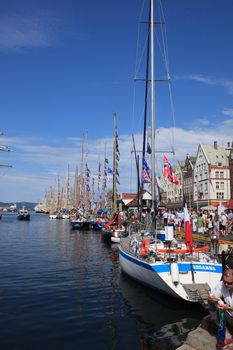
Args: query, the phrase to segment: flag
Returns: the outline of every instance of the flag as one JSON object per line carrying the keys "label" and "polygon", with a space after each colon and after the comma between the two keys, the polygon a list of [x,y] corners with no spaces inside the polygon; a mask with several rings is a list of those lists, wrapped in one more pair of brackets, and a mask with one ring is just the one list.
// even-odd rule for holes
{"label": "flag", "polygon": [[150,170],[150,168],[148,164],[144,158],[143,157],[142,164],[142,168],[141,179],[142,183],[151,183]]}
{"label": "flag", "polygon": [[172,172],[172,168],[170,162],[169,163],[168,159],[166,155],[164,155],[164,167],[163,172],[164,178],[169,180],[171,183],[173,178]]}
{"label": "flag", "polygon": [[185,243],[187,247],[191,250],[192,248],[192,229],[190,220],[190,216],[187,207],[187,203],[185,203],[184,208],[184,219],[185,237]]}
{"label": "flag", "polygon": [[175,173],[172,173],[172,182],[176,185],[180,184],[179,183],[179,181]]}
{"label": "flag", "polygon": [[151,183],[151,181],[150,177],[148,173],[145,169],[142,169],[142,173],[141,178],[142,183]]}
{"label": "flag", "polygon": [[99,193],[100,186],[101,172],[101,164],[99,161],[98,168],[98,180],[97,187]]}
{"label": "flag", "polygon": [[147,144],[147,153],[150,154],[152,153],[151,147],[148,141]]}
{"label": "flag", "polygon": [[109,167],[107,169],[108,174],[113,174],[113,170]]}
{"label": "flag", "polygon": [[149,165],[146,161],[144,157],[142,161],[142,166],[145,170],[150,171],[150,169]]}

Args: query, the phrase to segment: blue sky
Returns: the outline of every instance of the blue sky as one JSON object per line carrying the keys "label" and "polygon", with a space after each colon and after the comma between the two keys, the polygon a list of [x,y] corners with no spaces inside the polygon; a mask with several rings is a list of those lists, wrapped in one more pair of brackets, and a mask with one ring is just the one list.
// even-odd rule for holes
{"label": "blue sky", "polygon": [[[121,182],[119,191],[135,191],[134,180],[135,168],[131,150],[133,133],[136,139],[137,149],[141,149],[144,85],[140,82],[134,83],[134,76],[143,77],[144,61],[141,62],[140,69],[136,71],[145,43],[145,25],[139,25],[139,21],[146,21],[148,1],[138,0],[101,1],[45,0],[1,1],[0,26],[0,130],[5,133],[0,138],[0,145],[8,145],[12,152],[0,152],[0,162],[14,165],[12,169],[0,168],[0,201],[39,201],[48,187],[54,185],[58,176],[64,177],[68,163],[73,174],[76,165],[80,166],[83,133],[88,132],[88,165],[94,177],[97,172],[97,162],[103,161],[105,145],[110,163],[112,158],[113,113],[117,112],[117,123],[121,156],[119,167]],[[162,4],[166,23],[166,28],[175,122],[169,114],[168,84],[156,84],[156,147],[165,150],[175,146],[176,159],[171,158],[172,162],[183,159],[187,153],[195,155],[199,143],[212,144],[216,139],[222,146],[233,139],[233,59],[232,44],[233,24],[232,20],[233,0],[163,0]],[[158,54],[154,61],[160,69],[160,59]],[[157,78],[163,78],[165,73],[161,70]],[[161,160],[157,161],[161,168]]]}

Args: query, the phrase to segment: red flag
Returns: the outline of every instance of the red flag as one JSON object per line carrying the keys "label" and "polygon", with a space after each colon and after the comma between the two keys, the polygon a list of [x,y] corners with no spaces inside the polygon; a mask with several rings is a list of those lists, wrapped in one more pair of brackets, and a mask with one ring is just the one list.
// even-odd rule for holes
{"label": "red flag", "polygon": [[190,249],[191,251],[192,247],[192,229],[190,220],[190,216],[187,208],[187,204],[185,204],[184,211],[184,216],[185,232],[185,243]]}
{"label": "red flag", "polygon": [[166,155],[164,155],[164,165],[163,174],[165,179],[167,179],[172,182],[173,177],[172,174],[172,169],[171,164],[170,164]]}
{"label": "red flag", "polygon": [[172,176],[172,182],[176,185],[180,184],[179,183],[179,181],[175,173],[173,173]]}

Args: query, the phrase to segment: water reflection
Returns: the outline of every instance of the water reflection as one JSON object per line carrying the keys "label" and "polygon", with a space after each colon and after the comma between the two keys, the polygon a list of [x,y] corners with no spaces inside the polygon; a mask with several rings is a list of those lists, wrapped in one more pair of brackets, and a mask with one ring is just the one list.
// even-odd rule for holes
{"label": "water reflection", "polygon": [[19,222],[15,214],[3,216],[0,225],[0,244],[1,248],[0,263],[0,278],[1,282],[0,291],[0,340],[1,348],[5,350],[42,350],[64,350],[82,349],[107,350],[111,349],[118,350],[162,349],[165,343],[170,350],[179,338],[181,332],[185,332],[197,324],[202,316],[196,309],[192,309],[188,312],[186,307],[143,287],[121,274],[119,264],[118,245],[104,242],[100,233],[75,231],[70,230],[69,222],[65,220],[49,220],[48,216],[32,214],[30,222]]}
{"label": "water reflection", "polygon": [[143,349],[176,349],[184,340],[188,332],[198,326],[202,317],[204,316],[204,312],[201,307],[194,305],[188,306],[185,304],[174,299],[151,290],[137,283],[124,274],[121,274],[119,283],[122,295],[128,308],[128,313],[137,320],[137,329],[139,333],[141,345]]}

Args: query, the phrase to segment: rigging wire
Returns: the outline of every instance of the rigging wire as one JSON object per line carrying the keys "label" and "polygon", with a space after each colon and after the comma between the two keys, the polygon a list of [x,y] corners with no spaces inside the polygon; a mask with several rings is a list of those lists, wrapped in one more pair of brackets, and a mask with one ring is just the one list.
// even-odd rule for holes
{"label": "rigging wire", "polygon": [[[166,79],[168,83],[169,100],[170,108],[172,119],[172,128],[170,128],[171,136],[170,144],[171,150],[173,154],[174,164],[175,162],[175,153],[174,149],[175,145],[175,138],[174,134],[175,126],[175,115],[173,98],[170,73],[169,62],[168,47],[167,36],[166,25],[162,25],[160,26],[161,44],[157,34],[159,33],[155,32],[157,44],[164,64],[166,75]],[[158,0],[158,9],[159,21],[162,23],[166,23],[162,4],[161,0]]]}
{"label": "rigging wire", "polygon": [[[174,131],[176,126],[175,121],[175,114],[173,98],[171,81],[169,64],[168,45],[167,39],[167,35],[166,26],[165,26],[163,36],[162,34],[165,50],[165,65],[167,74],[167,78],[169,82],[168,86],[169,88],[170,105],[173,123],[172,138],[173,152],[174,150],[175,144],[175,140]],[[159,6],[159,8],[161,12],[162,18],[165,18],[162,6],[161,1],[159,1],[159,3],[161,6]],[[174,157],[175,160],[175,153],[173,153]]]}
{"label": "rigging wire", "polygon": [[[136,55],[134,71],[134,82],[133,95],[132,116],[132,124],[131,126],[132,134],[134,134],[136,128],[137,131],[142,124],[144,112],[144,107],[143,105],[141,111],[137,114],[139,114],[139,118],[136,119],[135,113],[136,105],[136,78],[139,74],[140,68],[142,64],[145,54],[147,46],[147,40],[144,41],[144,44],[142,50],[140,48],[141,26],[142,18],[147,0],[144,0],[142,3],[140,13],[138,19],[138,29],[137,34],[136,51]],[[130,189],[131,191],[132,171],[132,163],[131,165],[130,185]],[[131,142],[131,150],[133,146]],[[131,163],[132,161],[132,153],[131,155]]]}

